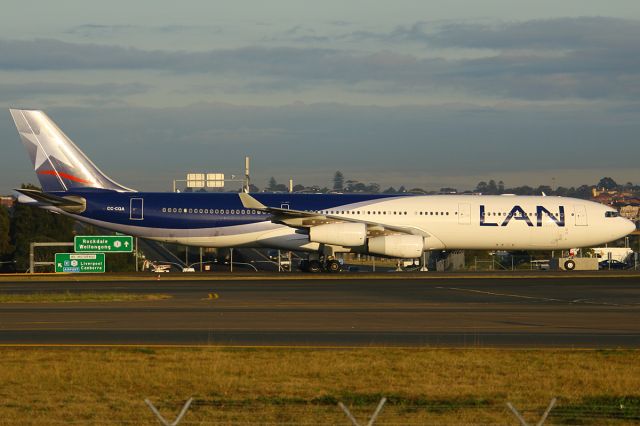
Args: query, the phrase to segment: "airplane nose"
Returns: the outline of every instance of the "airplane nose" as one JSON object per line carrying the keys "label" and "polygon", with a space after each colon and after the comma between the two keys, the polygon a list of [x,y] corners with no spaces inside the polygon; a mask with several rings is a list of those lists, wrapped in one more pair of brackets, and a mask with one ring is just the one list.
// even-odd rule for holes
{"label": "airplane nose", "polygon": [[625,222],[623,225],[625,234],[624,233],[625,236],[635,231],[636,229],[636,224],[632,221],[624,218]]}

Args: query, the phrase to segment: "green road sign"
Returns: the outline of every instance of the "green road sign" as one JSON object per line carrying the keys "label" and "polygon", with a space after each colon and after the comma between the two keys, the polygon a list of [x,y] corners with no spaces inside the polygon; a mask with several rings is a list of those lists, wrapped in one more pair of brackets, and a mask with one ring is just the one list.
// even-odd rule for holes
{"label": "green road sign", "polygon": [[75,252],[112,252],[131,253],[133,250],[133,237],[129,236],[75,236],[74,241],[74,246]]}
{"label": "green road sign", "polygon": [[55,272],[95,273],[105,273],[105,254],[103,253],[80,254],[66,253],[55,253]]}

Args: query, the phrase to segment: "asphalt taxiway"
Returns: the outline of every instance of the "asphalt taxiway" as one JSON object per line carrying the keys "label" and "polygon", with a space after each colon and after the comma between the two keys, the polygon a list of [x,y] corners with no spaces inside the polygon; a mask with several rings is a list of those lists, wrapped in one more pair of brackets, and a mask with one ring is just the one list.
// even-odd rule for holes
{"label": "asphalt taxiway", "polygon": [[143,302],[0,304],[0,344],[42,344],[240,345],[359,346],[508,347],[571,347],[590,348],[621,347],[640,348],[640,275],[613,275],[604,273],[585,276],[535,276],[515,278],[505,274],[500,276],[400,278],[391,275],[383,278],[349,279],[341,276],[310,280],[301,278],[279,279],[198,280],[116,281],[0,282],[0,293],[92,292],[159,293],[170,295],[171,299]]}

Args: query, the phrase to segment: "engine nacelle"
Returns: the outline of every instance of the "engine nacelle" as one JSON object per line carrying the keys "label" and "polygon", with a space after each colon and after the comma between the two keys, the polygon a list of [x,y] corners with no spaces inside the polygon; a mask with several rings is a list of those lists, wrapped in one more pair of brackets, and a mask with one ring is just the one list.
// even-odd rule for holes
{"label": "engine nacelle", "polygon": [[368,251],[372,253],[393,257],[402,258],[419,258],[422,254],[424,246],[423,237],[416,235],[390,235],[371,238],[368,241]]}
{"label": "engine nacelle", "polygon": [[364,245],[367,233],[365,223],[337,223],[335,224],[328,224],[315,226],[310,228],[309,233],[310,241],[315,242],[332,245],[336,245],[348,247],[355,247]]}

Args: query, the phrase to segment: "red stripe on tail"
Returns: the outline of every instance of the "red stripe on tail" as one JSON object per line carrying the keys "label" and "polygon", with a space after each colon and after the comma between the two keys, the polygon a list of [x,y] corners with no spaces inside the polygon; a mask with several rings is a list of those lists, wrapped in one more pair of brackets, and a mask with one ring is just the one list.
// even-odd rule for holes
{"label": "red stripe on tail", "polygon": [[58,172],[54,170],[42,170],[44,171],[39,171],[38,174],[49,175],[51,175],[61,177],[75,182],[87,184],[91,184],[92,182],[85,180],[69,174],[62,172]]}

